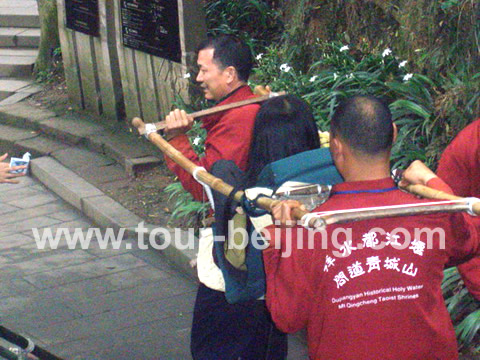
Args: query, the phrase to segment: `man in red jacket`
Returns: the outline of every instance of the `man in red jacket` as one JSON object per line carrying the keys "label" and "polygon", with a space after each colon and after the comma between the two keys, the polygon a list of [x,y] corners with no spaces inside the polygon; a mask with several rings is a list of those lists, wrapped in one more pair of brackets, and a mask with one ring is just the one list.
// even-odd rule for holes
{"label": "man in red jacket", "polygon": [[[457,213],[443,214],[376,219],[344,224],[328,225],[324,233],[318,232],[312,237],[312,232],[305,229],[269,228],[265,234],[271,243],[264,252],[267,286],[266,301],[276,325],[285,332],[294,332],[307,327],[310,359],[458,359],[455,333],[440,290],[445,264],[457,264],[480,252],[479,235],[479,223],[468,215]],[[335,165],[346,181],[333,187],[331,199],[314,211],[327,211],[428,202],[398,190],[390,177],[389,161],[391,148],[396,132],[389,109],[374,97],[356,96],[341,103],[334,114],[331,125],[331,150]],[[284,222],[290,219],[291,201],[274,208],[275,218]]]}
{"label": "man in red jacket", "polygon": [[[248,156],[255,116],[259,108],[259,104],[252,104],[202,118],[202,126],[207,132],[205,144],[205,155],[201,158],[195,153],[185,133],[192,127],[193,119],[182,110],[174,110],[166,118],[166,127],[165,131],[167,138],[171,144],[191,161],[209,171],[214,162],[221,159],[234,161],[241,170],[246,171]],[[255,96],[247,84],[253,62],[249,48],[244,44],[227,36],[207,40],[199,46],[197,63],[200,70],[196,79],[204,90],[206,99],[216,101],[218,106],[248,99]],[[192,194],[196,200],[204,200],[202,186],[188,173],[166,156],[165,158],[167,165],[178,177],[184,188]]]}
{"label": "man in red jacket", "polygon": [[[463,129],[445,150],[441,157],[437,171],[438,176],[444,180],[453,190],[456,195],[464,197],[475,197],[480,198],[480,118],[479,118]],[[480,258],[476,258],[457,267],[466,286],[472,295],[478,300],[480,300],[480,287],[477,280],[480,279]]]}
{"label": "man in red jacket", "polygon": [[[193,360],[201,360],[274,359],[284,359],[286,355],[286,336],[275,329],[263,300],[255,300],[234,304],[227,303],[224,292],[214,290],[200,283],[195,304],[191,337],[191,348]],[[166,132],[167,141],[194,163],[208,171],[217,160],[231,160],[243,171],[247,170],[247,163],[255,118],[260,106],[256,103],[202,118],[202,126],[207,132],[205,144],[205,155],[201,158],[195,153],[185,133],[190,129],[194,120],[182,110],[174,110],[166,117]],[[254,96],[247,82],[253,63],[250,50],[246,45],[228,36],[209,39],[200,45],[197,60],[199,72],[196,80],[202,85],[206,99],[216,101],[218,106],[249,99]],[[198,200],[204,200],[203,188],[192,176],[167,157],[165,157],[167,165],[178,177],[184,188]]]}

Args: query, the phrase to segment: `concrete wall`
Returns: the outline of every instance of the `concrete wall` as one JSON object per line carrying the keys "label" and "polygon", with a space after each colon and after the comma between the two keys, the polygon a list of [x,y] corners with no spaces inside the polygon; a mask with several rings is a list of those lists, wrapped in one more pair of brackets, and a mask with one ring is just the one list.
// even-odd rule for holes
{"label": "concrete wall", "polygon": [[119,120],[124,118],[128,121],[137,115],[147,122],[160,121],[171,109],[175,94],[181,95],[184,99],[188,99],[188,81],[183,78],[189,64],[193,61],[195,48],[206,35],[205,21],[202,6],[196,0],[178,0],[180,33],[182,53],[182,62],[178,63],[123,46],[121,29],[122,29],[120,0],[99,0],[100,37],[94,37],[66,28],[65,0],[57,0],[59,19],[60,37],[67,84],[70,98],[76,106],[107,118]]}

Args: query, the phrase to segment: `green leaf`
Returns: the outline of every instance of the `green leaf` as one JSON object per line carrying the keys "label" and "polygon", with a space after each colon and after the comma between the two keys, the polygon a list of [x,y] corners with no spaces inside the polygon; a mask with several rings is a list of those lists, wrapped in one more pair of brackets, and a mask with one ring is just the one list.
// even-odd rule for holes
{"label": "green leaf", "polygon": [[391,110],[394,111],[400,109],[408,110],[412,113],[422,117],[426,119],[429,119],[431,115],[425,108],[411,101],[407,100],[398,100],[396,101],[390,105]]}

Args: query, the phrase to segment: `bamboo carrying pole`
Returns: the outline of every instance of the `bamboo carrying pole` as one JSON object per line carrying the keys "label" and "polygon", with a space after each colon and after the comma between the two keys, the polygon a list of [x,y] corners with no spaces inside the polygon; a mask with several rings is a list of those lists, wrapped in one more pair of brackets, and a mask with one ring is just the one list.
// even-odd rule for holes
{"label": "bamboo carrying pole", "polygon": [[[287,94],[283,91],[279,92],[272,92],[266,95],[259,96],[245,100],[219,106],[217,106],[207,109],[195,112],[188,114],[191,118],[197,118],[209,115],[239,107],[252,104],[263,102],[269,99],[277,96],[281,96]],[[155,122],[154,124],[157,130],[157,131],[165,129],[166,125],[165,121]],[[139,130],[140,134],[143,135],[146,133],[144,128]]]}
{"label": "bamboo carrying pole", "polygon": [[[193,163],[171,145],[160,135],[155,132],[148,134],[148,139],[154,144],[166,155],[190,174],[197,168],[197,165]],[[201,170],[197,172],[198,179],[223,195],[228,196],[234,189],[233,187],[222,180],[212,175],[205,171]],[[271,212],[273,207],[280,201],[264,197],[259,197],[256,202],[263,209]],[[132,120],[132,124],[141,134],[141,130],[145,131],[145,125],[141,119],[137,117]],[[308,214],[308,213],[299,209],[293,209],[292,214],[296,220],[301,220],[304,215]],[[324,224],[313,218],[308,225],[313,228],[323,228]],[[237,191],[234,195],[234,199],[240,202],[244,194],[244,191]]]}
{"label": "bamboo carrying pole", "polygon": [[[379,218],[429,214],[441,212],[457,212],[470,210],[470,206],[466,203],[462,203],[435,205],[424,205],[420,206],[413,204],[409,207],[402,206],[395,208],[390,207],[377,209],[353,209],[348,211],[312,216],[307,219],[308,222],[307,226],[314,229],[324,229],[328,224],[344,223]],[[192,175],[197,166],[189,160],[180,152],[173,147],[156,132],[152,132],[148,134],[148,139],[158,147],[165,154],[184,169]],[[406,189],[415,194],[432,199],[453,200],[462,200],[462,198],[420,185],[411,185]],[[199,180],[208,185],[213,189],[227,196],[233,191],[233,187],[205,171],[198,171],[197,176]],[[273,208],[280,201],[262,197],[257,200],[257,205],[263,209],[271,212]],[[140,133],[145,132],[145,125],[140,118],[134,118],[131,123],[137,128]],[[292,215],[295,220],[301,220],[307,213],[295,207],[292,211]],[[472,205],[472,210],[478,215],[480,215],[480,201]],[[244,194],[244,191],[237,191],[234,196],[235,201],[240,201]]]}

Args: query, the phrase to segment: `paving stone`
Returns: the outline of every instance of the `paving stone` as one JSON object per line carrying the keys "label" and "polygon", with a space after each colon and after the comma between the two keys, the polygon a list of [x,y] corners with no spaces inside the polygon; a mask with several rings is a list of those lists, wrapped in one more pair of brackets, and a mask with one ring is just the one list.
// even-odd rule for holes
{"label": "paving stone", "polygon": [[[143,266],[136,268],[130,269],[111,274],[76,282],[72,284],[64,285],[47,290],[56,294],[63,299],[69,299],[73,302],[79,302],[97,298],[95,297],[122,290],[137,287],[140,285],[156,283],[165,278],[171,276],[169,272],[161,271],[150,266]],[[174,271],[172,268],[169,268],[170,272]]]}
{"label": "paving stone", "polygon": [[[109,311],[87,317],[78,318],[63,324],[59,328],[38,326],[37,324],[33,324],[27,330],[35,336],[41,335],[42,340],[48,344],[52,344],[59,343],[59,338],[64,342],[70,341],[96,336],[99,338],[103,337],[114,329],[125,329],[137,325],[149,323],[156,320],[166,318],[166,314],[162,311],[162,302],[157,303],[139,304],[134,307],[130,307],[128,311],[121,309],[117,311]],[[170,329],[178,324],[182,319],[170,317],[168,321]],[[185,319],[185,325],[189,327],[191,324],[191,319]],[[116,338],[115,342],[119,341]]]}
{"label": "paving stone", "polygon": [[17,92],[8,97],[1,101],[0,102],[0,110],[2,106],[6,106],[18,103],[23,100],[27,98],[32,95],[29,93],[25,93]]}
{"label": "paving stone", "polygon": [[28,56],[6,56],[0,55],[0,76],[8,77],[12,77],[31,76],[36,57]]}
{"label": "paving stone", "polygon": [[23,28],[16,28],[4,27],[0,27],[0,45],[1,47],[5,47],[16,46],[15,39],[16,36],[26,30]]}
{"label": "paving stone", "polygon": [[82,215],[78,210],[74,209],[70,209],[62,211],[51,214],[49,214],[49,217],[63,221],[70,221],[78,219],[83,216]]}
{"label": "paving stone", "polygon": [[66,141],[73,144],[77,144],[90,135],[104,131],[102,126],[88,121],[71,118],[62,116],[62,117],[53,118],[42,121],[40,127],[44,133],[55,136],[58,139]]}
{"label": "paving stone", "polygon": [[162,299],[159,295],[158,288],[162,287],[162,294],[169,298],[173,296],[187,293],[192,294],[195,287],[191,284],[184,282],[178,282],[176,277],[167,277],[159,280],[157,283],[151,283],[135,287],[99,295],[93,298],[81,301],[75,301],[70,305],[78,312],[85,316],[97,314],[105,312],[119,310],[126,307],[133,306],[146,306],[147,303],[160,301]]}
{"label": "paving stone", "polygon": [[117,160],[121,165],[125,167],[125,160],[131,158],[139,158],[149,156],[158,152],[155,147],[142,138],[131,135],[131,134],[124,133],[122,134],[102,134],[95,136],[93,136],[88,139],[90,146],[95,149],[100,147],[104,150],[106,154]]}
{"label": "paving stone", "polygon": [[6,106],[0,107],[0,121],[4,124],[11,124],[18,127],[31,127],[34,129],[38,129],[39,125],[37,124],[43,120],[51,118],[56,117],[56,114],[48,110],[43,109],[31,106],[25,103],[18,103]]}
{"label": "paving stone", "polygon": [[[18,208],[10,205],[4,204],[0,207],[0,215],[4,215],[4,214],[12,212],[18,210]],[[0,222],[2,218],[3,217],[0,217]]]}
{"label": "paving stone", "polygon": [[114,181],[123,180],[127,177],[125,170],[118,163],[113,165],[101,166],[85,166],[74,170],[80,175],[80,176],[90,183],[96,186],[106,183]]}
{"label": "paving stone", "polygon": [[[13,322],[14,320],[16,324],[26,331],[29,331],[29,323],[42,323],[43,327],[74,319],[79,316],[76,312],[63,302],[49,296],[49,294],[35,294],[22,295],[14,296],[0,299],[0,310],[2,313],[2,321]],[[29,309],[27,313],[24,313],[25,309]]]}
{"label": "paving stone", "polygon": [[12,279],[4,280],[0,282],[0,298],[5,297],[10,297],[29,294],[38,291],[35,287],[24,280],[19,278],[14,278]]}
{"label": "paving stone", "polygon": [[32,81],[27,80],[9,79],[0,79],[0,91],[3,91],[14,92],[26,87],[32,84]]}
{"label": "paving stone", "polygon": [[0,50],[0,56],[8,56],[29,57],[36,57],[38,54],[38,49],[34,49],[14,48],[5,48]]}
{"label": "paving stone", "polygon": [[[50,215],[63,210],[67,208],[66,204],[62,203],[59,199],[58,201],[51,202],[47,204],[32,208],[22,209],[17,208],[17,211],[5,214],[0,218],[0,225],[3,225],[15,222],[23,221],[26,219],[40,216],[49,215],[49,218],[58,219],[58,223],[64,220]],[[2,208],[4,205],[2,203]],[[8,204],[4,206],[9,206]]]}
{"label": "paving stone", "polygon": [[17,7],[26,8],[37,8],[37,4],[36,0],[18,0],[14,1],[10,0],[0,0],[0,8],[19,8]]}
{"label": "paving stone", "polygon": [[[57,197],[49,193],[40,193],[40,194],[29,196],[25,198],[17,199],[15,200],[7,201],[7,204],[17,207],[25,209],[26,208],[31,208],[35,207],[56,201],[57,201]],[[16,230],[21,231],[22,230]]]}
{"label": "paving stone", "polygon": [[[39,184],[32,179],[32,178],[28,176],[23,176],[25,177],[20,177],[16,179],[20,182],[18,184],[2,183],[0,185],[0,191],[1,193],[6,192],[16,191],[18,189],[29,186],[33,186],[37,184]],[[9,154],[14,156],[18,154],[16,154],[9,153]]]}
{"label": "paving stone", "polygon": [[47,186],[66,201],[78,209],[82,208],[81,199],[85,197],[103,195],[103,193],[71,171],[67,169],[52,158],[46,157],[31,160],[31,167],[33,174],[43,182]]}
{"label": "paving stone", "polygon": [[8,6],[6,7],[0,7],[0,23],[5,27],[17,27],[38,28],[40,24],[39,20],[38,11],[36,7],[12,7]]}
{"label": "paving stone", "polygon": [[109,157],[98,154],[84,149],[78,148],[72,148],[67,150],[62,150],[53,152],[52,156],[58,161],[62,164],[70,168],[76,168],[88,165],[104,166],[109,165],[115,164],[116,161]]}
{"label": "paving stone", "polygon": [[152,156],[144,156],[146,157],[134,158],[126,158],[125,163],[125,170],[129,176],[136,176],[137,171],[143,171],[156,166],[164,162],[163,158]]}
{"label": "paving stone", "polygon": [[50,218],[45,216],[38,217],[26,219],[22,221],[17,222],[8,224],[0,225],[0,231],[22,232],[31,231],[32,228],[41,228],[56,224],[60,222],[59,220]]}
{"label": "paving stone", "polygon": [[[171,330],[169,336],[165,336],[163,327],[165,323],[159,324],[153,321],[149,323],[133,326],[122,329],[115,329],[112,334],[117,341],[112,342],[110,338],[106,336],[91,336],[84,339],[57,345],[52,345],[52,350],[68,358],[85,360],[88,359],[116,360],[121,359],[154,359],[183,360],[191,358],[189,347],[189,333],[172,327],[167,325],[167,329]],[[189,313],[184,317],[183,326],[191,323],[191,315]],[[172,336],[177,335],[173,340],[168,338]]]}
{"label": "paving stone", "polygon": [[[19,189],[14,191],[6,192],[0,192],[0,201],[5,202],[5,203],[9,201],[23,199],[23,198],[45,193],[45,191],[40,188],[34,186],[31,186],[22,188]],[[2,220],[0,218],[0,224]]]}
{"label": "paving stone", "polygon": [[93,256],[81,250],[56,250],[36,258],[18,262],[11,261],[7,266],[0,266],[3,276],[14,275],[17,277],[22,277],[29,282],[38,287],[37,285],[30,280],[32,277],[44,275],[45,277],[49,277],[51,269],[56,269],[55,271],[63,271],[67,272],[74,266],[78,267],[82,264],[92,260]]}
{"label": "paving stone", "polygon": [[32,242],[32,238],[28,236],[21,234],[19,234],[15,233],[10,235],[4,236],[0,236],[0,251],[2,251],[2,255],[5,249],[16,247],[27,244],[31,244]]}
{"label": "paving stone", "polygon": [[[11,127],[11,126],[0,125],[0,137],[1,139],[5,139],[11,142],[14,142],[20,140],[24,140],[32,138],[38,136],[38,133],[34,132],[30,130],[25,130]],[[1,113],[0,116],[1,118]]]}
{"label": "paving stone", "polygon": [[15,37],[15,40],[16,46],[21,47],[33,47],[37,48],[39,46],[40,40],[40,29],[29,29],[22,32]]}
{"label": "paving stone", "polygon": [[142,261],[129,254],[120,255],[120,256],[102,259],[95,258],[94,260],[77,265],[68,266],[61,269],[30,275],[23,277],[38,288],[43,289],[76,282],[88,279],[111,274],[147,265]]}
{"label": "paving stone", "polygon": [[16,147],[20,149],[24,152],[30,152],[33,158],[38,157],[49,155],[53,152],[63,150],[70,149],[70,145],[61,142],[56,140],[47,138],[44,136],[37,136],[37,137],[30,139],[16,142]]}

